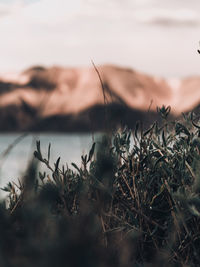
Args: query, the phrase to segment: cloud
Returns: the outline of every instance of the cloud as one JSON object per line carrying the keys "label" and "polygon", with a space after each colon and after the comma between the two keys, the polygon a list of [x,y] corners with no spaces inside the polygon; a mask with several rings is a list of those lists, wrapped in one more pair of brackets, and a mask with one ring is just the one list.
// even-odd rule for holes
{"label": "cloud", "polygon": [[23,10],[23,8],[30,4],[32,4],[36,2],[41,0],[0,0],[0,18],[2,18],[8,16],[14,16],[18,13]]}
{"label": "cloud", "polygon": [[61,0],[41,0],[37,2],[24,8],[23,13],[23,17],[28,21],[32,23],[37,22],[37,23],[53,25],[51,24],[64,23],[65,23],[72,19],[76,18],[82,11],[83,0],[75,0],[71,1]]}
{"label": "cloud", "polygon": [[150,9],[139,10],[135,12],[135,17],[138,22],[148,24],[153,24],[163,26],[193,26],[198,25],[200,24],[199,15],[195,10],[183,9],[175,10],[171,8],[169,9],[154,8],[150,8]]}
{"label": "cloud", "polygon": [[10,7],[4,3],[0,3],[0,19],[8,15],[12,12],[12,8],[11,10]]}
{"label": "cloud", "polygon": [[[154,68],[151,62],[157,56],[158,65],[162,52],[165,56],[165,51],[171,47],[172,39],[177,43],[179,39],[184,39],[185,35],[178,37],[178,27],[174,27],[174,31],[170,31],[171,40],[166,27],[161,32],[155,25],[175,26],[179,25],[183,26],[198,23],[198,10],[192,4],[190,8],[174,9],[172,4],[160,4],[162,8],[155,4],[156,0],[90,0],[14,0],[8,4],[0,4],[0,30],[1,34],[0,51],[0,70],[19,70],[34,64],[43,64],[50,65],[54,64],[73,65],[83,65],[90,64],[91,57],[96,62],[117,62],[120,64],[128,64],[133,61],[134,67],[136,63],[150,69]],[[194,35],[193,42],[198,38],[197,27],[194,27],[196,31]],[[188,34],[193,34],[190,28],[188,28]],[[146,43],[150,40],[150,44],[146,49]],[[6,15],[1,16],[1,9]],[[140,51],[143,55],[145,50],[145,56],[141,56]],[[156,50],[156,55],[151,52]],[[163,51],[159,48],[163,46]],[[172,51],[167,54],[171,55]]]}

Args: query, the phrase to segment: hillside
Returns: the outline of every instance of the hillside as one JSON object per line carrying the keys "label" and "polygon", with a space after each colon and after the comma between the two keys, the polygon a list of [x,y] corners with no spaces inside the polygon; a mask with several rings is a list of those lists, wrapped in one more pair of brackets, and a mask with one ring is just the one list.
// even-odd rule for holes
{"label": "hillside", "polygon": [[[68,131],[86,131],[92,129],[101,130],[103,123],[94,126],[98,121],[105,120],[105,102],[107,105],[107,115],[113,119],[112,113],[114,108],[116,115],[115,124],[124,123],[124,117],[126,121],[132,128],[137,120],[144,120],[148,124],[152,121],[151,118],[156,119],[156,107],[164,105],[171,106],[173,116],[178,116],[183,112],[188,111],[195,107],[199,104],[200,96],[199,85],[200,87],[200,77],[191,77],[180,80],[167,80],[150,76],[131,69],[110,65],[102,65],[97,67],[102,83],[99,78],[98,74],[94,67],[76,68],[65,68],[56,66],[47,68],[38,66],[28,69],[21,73],[7,74],[0,75],[0,131],[9,131],[33,130]],[[44,120],[46,126],[42,126]]]}

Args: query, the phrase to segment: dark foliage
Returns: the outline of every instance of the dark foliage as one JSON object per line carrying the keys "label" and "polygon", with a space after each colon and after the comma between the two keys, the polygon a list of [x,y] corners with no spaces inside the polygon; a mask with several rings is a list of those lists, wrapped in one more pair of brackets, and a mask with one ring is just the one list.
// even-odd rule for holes
{"label": "dark foliage", "polygon": [[[93,145],[88,155],[83,155],[81,167],[73,163],[71,168],[60,165],[60,157],[55,163],[53,167],[50,163],[50,144],[47,151],[47,157],[43,155],[39,140],[37,144],[37,148],[34,154],[35,158],[29,167],[25,176],[19,184],[9,183],[3,190],[9,192],[9,204],[7,210],[3,202],[0,207],[0,256],[1,266],[93,266],[118,266],[122,267],[137,266],[200,266],[200,137],[200,130],[199,121],[194,113],[184,115],[184,121],[174,122],[168,122],[169,108],[162,107],[159,111],[163,120],[162,126],[155,123],[148,129],[144,130],[138,123],[133,131],[126,129],[102,137],[100,141]],[[37,161],[44,163],[51,174],[43,173],[37,174]]]}

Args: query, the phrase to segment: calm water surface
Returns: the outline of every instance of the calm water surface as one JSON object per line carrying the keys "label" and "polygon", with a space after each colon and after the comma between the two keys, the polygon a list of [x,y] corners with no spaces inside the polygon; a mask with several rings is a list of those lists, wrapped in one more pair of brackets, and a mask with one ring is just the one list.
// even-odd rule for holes
{"label": "calm water surface", "polygon": [[[97,141],[100,135],[101,134],[96,134],[94,137],[90,134],[40,134],[38,135],[29,135],[24,138],[15,146],[12,149],[7,156],[0,159],[0,187],[4,186],[10,181],[15,181],[22,176],[26,169],[28,163],[33,156],[33,153],[36,148],[36,140],[40,140],[41,144],[41,149],[43,156],[47,158],[48,148],[49,143],[51,143],[51,155],[50,159],[51,165],[56,161],[58,157],[61,157],[61,164],[66,164],[66,163],[70,166],[72,161],[76,163],[76,164],[80,165],[81,160],[81,155],[88,152],[92,145],[93,141]],[[13,143],[21,134],[0,134],[0,156],[7,149],[9,145]],[[48,172],[44,165],[40,163],[40,168]],[[6,195],[0,191],[0,196]]]}

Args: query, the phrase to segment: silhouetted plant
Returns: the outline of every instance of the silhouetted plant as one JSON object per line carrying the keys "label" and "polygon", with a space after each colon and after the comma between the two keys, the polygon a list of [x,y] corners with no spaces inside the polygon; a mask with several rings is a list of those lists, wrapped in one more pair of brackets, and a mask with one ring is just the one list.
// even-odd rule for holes
{"label": "silhouetted plant", "polygon": [[3,190],[9,193],[9,201],[8,210],[2,202],[0,209],[1,216],[0,225],[1,240],[0,245],[0,259],[5,266],[124,266],[169,266],[199,266],[200,260],[200,126],[198,117],[193,113],[183,116],[183,121],[167,121],[170,108],[157,109],[164,121],[160,125],[156,122],[148,129],[144,130],[140,123],[136,124],[135,130],[120,129],[111,135],[103,136],[101,140],[94,144],[88,154],[81,157],[82,161],[81,167],[72,162],[72,167],[60,165],[60,157],[53,166],[50,162],[51,146],[50,144],[45,157],[38,140],[34,154],[37,160],[45,164],[50,174],[46,172],[37,174],[37,164],[35,159],[30,165],[25,176],[17,185],[10,182]]}

